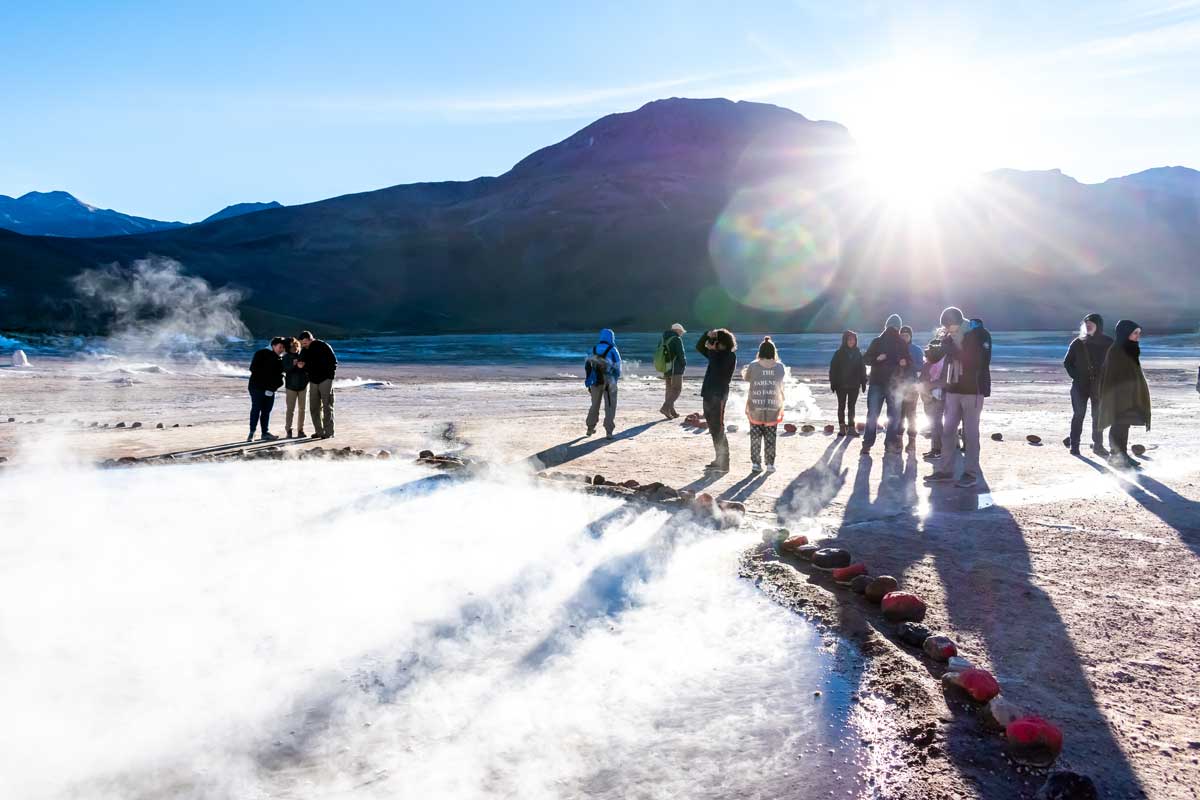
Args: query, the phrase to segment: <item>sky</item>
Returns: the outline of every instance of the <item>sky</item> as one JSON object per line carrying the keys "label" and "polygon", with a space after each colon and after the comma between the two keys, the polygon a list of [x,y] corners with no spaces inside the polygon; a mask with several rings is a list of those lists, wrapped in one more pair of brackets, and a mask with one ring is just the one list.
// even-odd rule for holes
{"label": "sky", "polygon": [[457,180],[503,173],[528,153],[566,137],[596,118],[664,97],[722,97],[779,104],[812,118],[840,121],[881,168],[906,162],[956,175],[998,168],[1058,169],[1088,184],[1161,165],[1200,165],[1200,0],[905,2],[724,2],[657,0],[634,2],[405,2],[401,0],[103,2],[0,3],[0,195],[61,188],[94,205],[158,219],[196,221],[234,202],[275,200],[289,205],[414,181]]}

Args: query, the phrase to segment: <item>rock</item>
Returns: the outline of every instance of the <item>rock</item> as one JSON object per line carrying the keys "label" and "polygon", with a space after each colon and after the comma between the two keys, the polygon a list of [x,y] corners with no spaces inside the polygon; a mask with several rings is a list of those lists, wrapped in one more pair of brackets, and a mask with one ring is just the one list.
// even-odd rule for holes
{"label": "rock", "polygon": [[[781,550],[788,540],[789,534],[788,530],[784,528],[774,528],[765,530],[762,534],[762,541],[767,544],[778,546]],[[804,539],[802,543],[807,543],[807,539],[803,537],[799,537]]]}
{"label": "rock", "polygon": [[838,548],[820,548],[814,554],[812,558],[813,565],[821,569],[830,570],[850,565],[851,557],[848,551]]}
{"label": "rock", "polygon": [[172,425],[172,428],[176,428],[180,427],[180,424],[177,423]]}
{"label": "rock", "polygon": [[811,544],[796,547],[793,552],[794,555],[799,558],[806,561],[811,561],[817,552],[822,549],[819,545]]}
{"label": "rock", "polygon": [[1146,447],[1141,444],[1135,444],[1131,446],[1131,450],[1133,454],[1140,457],[1144,455],[1146,451]]}
{"label": "rock", "polygon": [[898,583],[896,579],[889,575],[883,575],[874,578],[868,586],[865,594],[867,599],[874,603],[880,603],[885,595],[898,589]]}
{"label": "rock", "polygon": [[702,430],[707,430],[709,426],[707,420],[701,420],[696,423],[696,427]]}
{"label": "rock", "polygon": [[785,433],[791,434],[795,434],[797,431],[797,425],[790,423],[784,423],[784,429]]}
{"label": "rock", "polygon": [[861,433],[865,432],[865,424],[860,422],[855,425],[855,428],[857,432]]}
{"label": "rock", "polygon": [[947,662],[947,669],[951,671],[961,671],[972,668],[974,665],[967,658],[956,655],[950,657]]}
{"label": "rock", "polygon": [[965,691],[976,702],[985,703],[1000,694],[1000,686],[990,672],[979,668],[973,668],[954,673],[956,677],[952,683]]}
{"label": "rock", "polygon": [[849,587],[854,592],[858,594],[864,594],[868,585],[872,582],[872,578],[868,575],[858,575],[850,581]]}
{"label": "rock", "polygon": [[140,428],[142,427],[142,423],[140,422],[135,422],[129,427],[134,428]]}
{"label": "rock", "polygon": [[1004,728],[1010,755],[1018,762],[1029,766],[1046,767],[1053,763],[1061,752],[1063,744],[1063,735],[1058,727],[1036,716],[1027,716],[1011,722]]}
{"label": "rock", "polygon": [[881,606],[885,619],[894,622],[901,622],[908,621],[919,622],[924,619],[926,612],[926,604],[916,595],[908,592],[894,591],[884,595],[881,601]]}
{"label": "rock", "polygon": [[1041,437],[1031,434],[1026,436],[1027,442],[1034,445],[1040,445],[1042,441]]}
{"label": "rock", "polygon": [[935,661],[946,662],[950,658],[957,655],[957,649],[955,643],[947,637],[942,635],[935,635],[927,638],[922,644],[922,648],[926,655]]}
{"label": "rock", "polygon": [[[435,454],[430,450],[421,450],[418,455],[418,459],[431,459],[435,457]],[[322,448],[314,448],[314,450],[319,450]]]}
{"label": "rock", "polygon": [[791,536],[785,539],[780,546],[780,551],[796,554],[802,548],[809,545],[807,536],[802,535]]}
{"label": "rock", "polygon": [[991,439],[998,442],[1003,440],[1003,435],[999,432],[991,434]]}
{"label": "rock", "polygon": [[682,489],[677,493],[680,499],[685,502],[690,502],[694,501],[696,494],[693,490],[686,489]]}
{"label": "rock", "polygon": [[1098,792],[1092,780],[1086,776],[1070,771],[1057,771],[1050,774],[1045,782],[1036,795],[1036,800],[1098,800]]}
{"label": "rock", "polygon": [[117,462],[121,464],[130,464],[137,463],[138,459],[136,457],[128,456],[117,458]]}
{"label": "rock", "polygon": [[862,562],[834,569],[832,573],[834,580],[840,583],[848,583],[856,577],[865,576],[867,572],[867,566]]}
{"label": "rock", "polygon": [[44,419],[46,418],[40,418],[36,419],[36,424],[44,424],[46,420]]}
{"label": "rock", "polygon": [[126,423],[124,422],[120,422],[115,425],[116,428],[124,428],[126,427]]}
{"label": "rock", "polygon": [[906,622],[897,628],[897,636],[901,641],[914,647],[920,648],[925,640],[930,637],[930,630],[924,626],[911,622]]}
{"label": "rock", "polygon": [[1064,438],[1062,441],[1064,447],[1069,448],[1071,447],[1071,437],[1069,436]]}
{"label": "rock", "polygon": [[377,453],[376,458],[380,460],[386,460],[391,458],[391,452],[384,450],[382,450]]}
{"label": "rock", "polygon": [[640,486],[640,483],[633,479],[629,479],[619,484],[625,488],[637,490]]}
{"label": "rock", "polygon": [[699,507],[709,509],[711,509],[714,504],[714,499],[710,494],[702,492],[697,494],[694,499],[694,504]]}
{"label": "rock", "polygon": [[606,481],[605,477],[600,474],[595,474],[591,480],[591,484],[595,486],[601,486],[605,485]]}
{"label": "rock", "polygon": [[824,433],[828,435],[833,434],[835,430],[835,426],[831,424],[826,424],[823,429]]}
{"label": "rock", "polygon": [[801,432],[806,433],[811,433],[816,431],[815,426],[809,424],[805,424],[800,427]]}
{"label": "rock", "polygon": [[994,730],[1004,731],[1009,724],[1028,715],[1025,711],[1002,695],[998,695],[988,702],[981,712],[981,717],[985,725]]}
{"label": "rock", "polygon": [[160,422],[156,424],[156,429],[164,429],[164,424]]}
{"label": "rock", "polygon": [[15,422],[15,418],[13,417],[8,417],[7,422],[11,423]]}
{"label": "rock", "polygon": [[742,514],[746,514],[746,508],[743,502],[735,501],[723,501],[717,501],[717,505],[720,510],[727,512]]}
{"label": "rock", "polygon": [[726,428],[726,433],[738,433],[738,426],[734,424],[729,424]]}

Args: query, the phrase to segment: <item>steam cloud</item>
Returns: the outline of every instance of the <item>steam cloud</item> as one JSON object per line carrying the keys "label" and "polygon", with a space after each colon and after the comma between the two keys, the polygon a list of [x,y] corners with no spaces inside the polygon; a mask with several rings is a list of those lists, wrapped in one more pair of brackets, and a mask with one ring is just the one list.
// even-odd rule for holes
{"label": "steam cloud", "polygon": [[196,352],[229,339],[246,337],[248,332],[236,309],[245,293],[229,287],[215,289],[204,279],[184,274],[183,265],[172,259],[153,256],[136,262],[127,268],[115,264],[82,272],[72,280],[78,296],[93,310],[110,320],[110,345],[118,351],[175,354]]}

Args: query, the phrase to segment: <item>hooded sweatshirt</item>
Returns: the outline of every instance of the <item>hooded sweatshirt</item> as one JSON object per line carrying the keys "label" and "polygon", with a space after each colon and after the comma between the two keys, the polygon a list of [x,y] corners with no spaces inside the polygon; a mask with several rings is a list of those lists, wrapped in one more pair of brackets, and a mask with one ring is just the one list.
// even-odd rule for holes
{"label": "hooded sweatshirt", "polygon": [[1064,367],[1074,383],[1083,387],[1095,386],[1099,382],[1101,370],[1109,348],[1112,344],[1113,339],[1103,333],[1103,318],[1098,314],[1090,314],[1082,320],[1085,326],[1088,321],[1095,322],[1097,332],[1093,335],[1081,334],[1072,340],[1063,362]]}
{"label": "hooded sweatshirt", "polygon": [[666,330],[663,334],[663,340],[666,344],[667,356],[671,361],[671,365],[666,374],[668,376],[683,375],[686,367],[686,360],[685,351],[680,334],[673,328]]}
{"label": "hooded sweatshirt", "polygon": [[786,366],[778,360],[758,358],[743,369],[742,376],[750,385],[746,406],[746,414],[750,424],[757,425],[775,426],[783,420],[785,398],[783,385],[786,374]]}
{"label": "hooded sweatshirt", "polygon": [[[841,347],[835,352],[830,362],[829,373],[830,387],[835,391],[857,392],[866,390],[867,379],[866,364],[857,344],[857,333],[847,329],[842,335]],[[849,342],[852,336],[856,341],[852,348]]]}
{"label": "hooded sweatshirt", "polygon": [[870,384],[874,386],[892,386],[902,377],[905,367],[900,364],[901,359],[907,362],[910,357],[908,345],[900,335],[899,330],[903,323],[899,315],[892,314],[887,320],[883,332],[872,341],[864,357],[866,365],[870,367]]}
{"label": "hooded sweatshirt", "polygon": [[1116,327],[1116,336],[1108,351],[1101,373],[1100,381],[1099,426],[1104,429],[1114,424],[1144,425],[1150,431],[1151,415],[1151,400],[1147,382],[1140,364],[1140,345],[1128,338],[1140,326],[1130,320],[1120,320]]}
{"label": "hooded sweatshirt", "polygon": [[[602,382],[616,384],[619,380],[621,373],[621,357],[615,345],[615,333],[610,329],[601,329],[597,344],[593,348],[585,362],[585,386],[590,387]],[[590,361],[595,365],[595,361],[603,361],[607,362],[604,372],[603,382],[600,377],[600,370],[587,368]]]}

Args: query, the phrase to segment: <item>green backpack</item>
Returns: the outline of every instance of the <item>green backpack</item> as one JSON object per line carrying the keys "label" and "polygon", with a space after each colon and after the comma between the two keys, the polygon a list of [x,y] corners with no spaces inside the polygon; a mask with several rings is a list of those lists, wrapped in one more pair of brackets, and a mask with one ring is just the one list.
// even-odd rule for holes
{"label": "green backpack", "polygon": [[670,357],[667,345],[667,340],[664,336],[660,341],[655,350],[653,359],[654,367],[659,373],[664,375],[671,369],[674,359]]}

